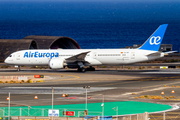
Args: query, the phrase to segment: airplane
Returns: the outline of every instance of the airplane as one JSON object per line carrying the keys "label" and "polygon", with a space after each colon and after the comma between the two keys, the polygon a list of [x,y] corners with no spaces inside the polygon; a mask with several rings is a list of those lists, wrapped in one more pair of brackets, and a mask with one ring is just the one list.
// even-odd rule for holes
{"label": "airplane", "polygon": [[124,65],[147,61],[152,60],[159,58],[164,57],[165,53],[159,51],[159,48],[163,39],[168,24],[164,24],[159,26],[153,34],[145,41],[143,45],[138,48],[134,49],[81,49],[36,49],[22,50],[15,52],[11,54],[6,58],[4,62],[10,65],[13,65],[18,66],[18,70],[20,70],[20,66],[24,65],[27,66],[27,65],[32,66],[49,66],[49,68],[54,69],[62,69],[66,67],[71,68],[77,68],[78,70],[79,71],[84,72],[86,71],[85,66],[90,66],[91,70],[95,71],[95,68],[91,66],[110,65],[118,66],[120,65]]}

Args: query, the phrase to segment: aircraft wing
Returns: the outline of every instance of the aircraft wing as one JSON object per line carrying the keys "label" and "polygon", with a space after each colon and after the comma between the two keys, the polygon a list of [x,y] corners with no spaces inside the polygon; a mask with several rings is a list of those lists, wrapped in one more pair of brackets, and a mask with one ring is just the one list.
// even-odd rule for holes
{"label": "aircraft wing", "polygon": [[82,61],[83,62],[84,61],[85,63],[84,57],[85,59],[85,57],[90,51],[82,53],[81,53],[74,56],[70,57],[66,59],[65,58],[66,62],[73,62]]}

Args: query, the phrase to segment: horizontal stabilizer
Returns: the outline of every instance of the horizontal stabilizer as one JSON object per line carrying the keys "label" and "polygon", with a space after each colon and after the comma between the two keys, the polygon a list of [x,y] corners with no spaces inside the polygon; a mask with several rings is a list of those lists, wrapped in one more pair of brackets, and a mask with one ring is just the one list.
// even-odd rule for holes
{"label": "horizontal stabilizer", "polygon": [[172,54],[178,51],[167,51],[169,52],[164,52],[164,55],[167,55]]}
{"label": "horizontal stabilizer", "polygon": [[176,51],[169,51],[167,52],[163,52],[167,54],[178,52]]}
{"label": "horizontal stabilizer", "polygon": [[158,56],[162,53],[160,52],[154,52],[156,53],[152,53],[145,55],[148,56]]}

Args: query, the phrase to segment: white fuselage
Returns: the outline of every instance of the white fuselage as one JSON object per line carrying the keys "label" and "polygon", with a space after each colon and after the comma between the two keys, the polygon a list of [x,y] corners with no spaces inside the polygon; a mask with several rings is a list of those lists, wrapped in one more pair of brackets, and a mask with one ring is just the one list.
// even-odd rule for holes
{"label": "white fuselage", "polygon": [[158,51],[160,47],[164,34],[168,25],[164,24],[159,26],[153,34],[145,41],[143,45],[136,49],[47,49],[39,50],[41,49],[33,50],[23,50],[12,53],[9,57],[6,58],[5,63],[13,65],[31,65],[35,66],[40,65],[46,65],[50,67],[52,69],[60,69],[66,67],[66,66],[70,68],[78,68],[78,71],[84,71],[84,70],[83,66],[104,65],[122,65],[131,64],[139,62],[142,62],[159,58],[164,56],[164,53]]}
{"label": "white fuselage", "polygon": [[84,61],[85,59],[86,63],[84,63],[84,66],[103,65],[118,65],[131,64],[139,62],[142,62],[159,58],[164,56],[163,52],[159,55],[154,56],[148,56],[146,55],[151,54],[157,52],[157,51],[144,50],[136,49],[55,49],[47,49],[45,50],[25,50],[19,51],[12,53],[7,59],[6,57],[5,63],[7,63],[13,65],[48,65],[49,61],[52,59],[63,59],[66,63],[66,59],[81,53],[86,52],[90,52],[85,56]]}

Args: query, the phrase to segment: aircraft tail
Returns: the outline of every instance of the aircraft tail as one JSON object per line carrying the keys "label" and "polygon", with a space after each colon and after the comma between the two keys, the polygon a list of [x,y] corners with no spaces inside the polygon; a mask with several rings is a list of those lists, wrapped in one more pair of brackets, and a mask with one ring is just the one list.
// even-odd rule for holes
{"label": "aircraft tail", "polygon": [[169,24],[162,24],[164,25],[160,25],[152,35],[147,39],[143,45],[138,48],[139,49],[147,50],[158,51],[160,46],[163,39],[163,37],[165,33],[166,29],[168,25]]}

